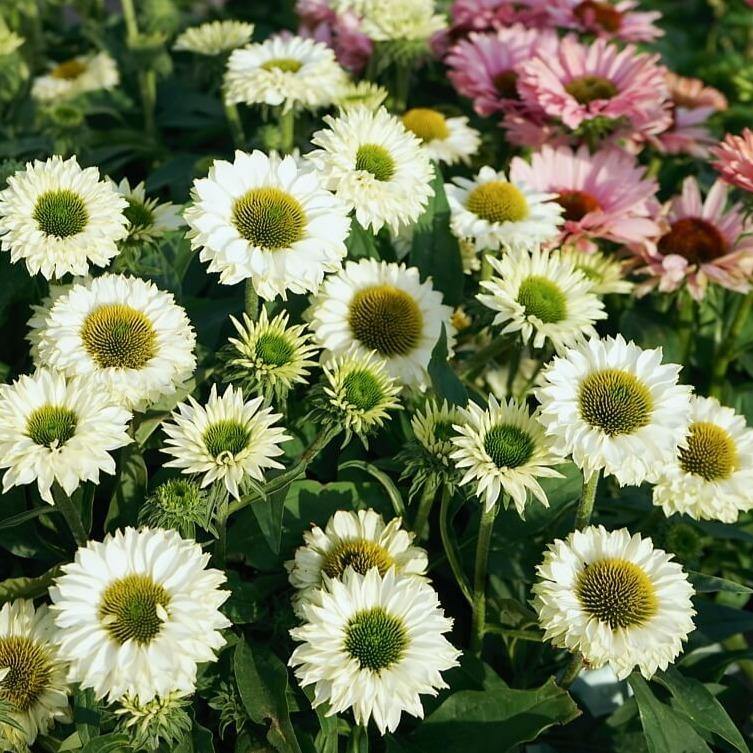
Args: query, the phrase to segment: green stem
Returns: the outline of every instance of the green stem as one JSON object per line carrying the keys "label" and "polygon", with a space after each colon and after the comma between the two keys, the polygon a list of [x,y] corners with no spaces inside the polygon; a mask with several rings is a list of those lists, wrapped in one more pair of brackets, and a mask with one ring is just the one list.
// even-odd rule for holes
{"label": "green stem", "polygon": [[584,477],[582,493],[576,513],[574,529],[579,530],[585,528],[590,522],[595,502],[596,494],[601,472],[602,471],[598,470],[593,472],[588,479]]}
{"label": "green stem", "polygon": [[560,677],[557,683],[564,689],[568,689],[580,673],[584,665],[582,657],[578,654],[573,656]]}
{"label": "green stem", "polygon": [[432,474],[426,481],[424,485],[422,494],[413,526],[416,542],[423,540],[424,533],[428,520],[430,512],[436,497],[437,483],[435,476]]}
{"label": "green stem", "polygon": [[488,557],[494,522],[499,507],[496,502],[490,509],[484,508],[480,521],[474,569],[472,630],[471,634],[470,649],[475,655],[480,655],[481,651],[486,620],[486,588]]}
{"label": "green stem", "polygon": [[139,35],[138,23],[134,4],[132,0],[121,0],[121,5],[125,26],[126,26],[127,38],[129,45],[137,39]]}
{"label": "green stem", "polygon": [[295,146],[295,112],[292,107],[286,111],[282,110],[279,115],[278,124],[280,135],[280,151],[284,154],[291,154]]}
{"label": "green stem", "polygon": [[400,114],[406,111],[411,81],[411,70],[408,66],[400,65],[395,65],[395,73],[394,84],[392,92],[393,105],[394,111]]}
{"label": "green stem", "polygon": [[467,368],[463,375],[466,380],[474,380],[482,370],[488,366],[490,361],[494,359],[503,353],[512,345],[514,341],[506,335],[499,335],[490,340],[492,341],[482,348],[471,358],[467,362]]}
{"label": "green stem", "polygon": [[709,395],[720,398],[723,390],[724,382],[729,366],[735,355],[738,341],[753,306],[753,292],[746,295],[740,303],[727,335],[721,342],[716,354],[712,368]]}
{"label": "green stem", "polygon": [[487,623],[485,627],[485,632],[516,640],[521,640],[540,643],[543,642],[543,633],[525,630],[509,628],[505,628],[501,626]]}
{"label": "green stem", "polygon": [[681,364],[687,367],[689,363],[692,352],[696,307],[695,303],[691,295],[687,291],[683,290],[679,294],[677,299],[678,317],[678,333],[680,344]]}
{"label": "green stem", "polygon": [[217,538],[214,549],[214,556],[220,568],[224,567],[226,561],[227,541],[227,525],[229,505],[227,495],[218,505],[215,515],[215,526],[217,533]]}
{"label": "green stem", "polygon": [[473,603],[473,598],[461,564],[450,535],[449,516],[449,504],[452,498],[452,487],[445,483],[442,493],[440,508],[439,520],[440,534],[445,554],[455,579],[463,595],[470,605]]}
{"label": "green stem", "polygon": [[355,724],[351,729],[346,749],[346,753],[367,753],[368,749],[368,736],[366,728],[359,725]]}
{"label": "green stem", "polygon": [[156,110],[156,88],[157,84],[156,73],[154,70],[143,70],[139,72],[139,83],[141,95],[144,118],[145,132],[151,139],[155,139],[157,134],[155,110]]}
{"label": "green stem", "polygon": [[256,321],[258,318],[258,313],[259,299],[257,294],[253,285],[252,279],[248,278],[245,283],[244,302],[244,310],[246,314],[252,321]]}
{"label": "green stem", "polygon": [[492,256],[491,252],[483,252],[481,258],[480,281],[485,281],[490,280],[493,276],[495,271],[490,260]]}
{"label": "green stem", "polygon": [[54,483],[52,487],[52,493],[56,508],[62,513],[77,545],[82,546],[86,544],[88,539],[88,535],[84,527],[80,512],[71,499],[57,483]]}
{"label": "green stem", "polygon": [[246,144],[246,138],[241,118],[237,106],[224,100],[223,94],[224,108],[226,117],[230,130],[234,146],[238,148],[243,148]]}

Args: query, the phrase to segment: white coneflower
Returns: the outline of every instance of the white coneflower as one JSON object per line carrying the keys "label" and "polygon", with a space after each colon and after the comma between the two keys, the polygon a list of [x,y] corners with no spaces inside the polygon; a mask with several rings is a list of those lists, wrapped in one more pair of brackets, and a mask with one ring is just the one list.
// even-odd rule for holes
{"label": "white coneflower", "polygon": [[328,128],[315,132],[311,143],[318,148],[306,155],[322,176],[327,186],[354,211],[357,221],[365,228],[370,227],[376,234],[385,224],[396,234],[402,226],[413,224],[423,212],[433,191],[430,184],[435,174],[428,155],[423,149],[419,140],[403,126],[400,120],[381,108],[374,112],[363,106],[349,109],[337,117],[327,116],[323,119]]}
{"label": "white coneflower", "polygon": [[624,263],[600,251],[591,252],[581,251],[567,251],[564,255],[571,260],[576,270],[580,271],[591,283],[591,291],[598,295],[617,294],[630,294],[635,285],[626,278],[627,270]]}
{"label": "white coneflower", "polygon": [[558,454],[570,455],[588,479],[595,472],[603,469],[606,474],[614,475],[620,485],[637,485],[647,480],[655,480],[662,468],[672,462],[678,445],[684,438],[689,421],[691,388],[677,383],[681,366],[662,363],[662,348],[645,350],[619,336],[602,339],[594,338],[554,358],[542,373],[541,384],[534,392],[541,405],[540,419]]}
{"label": "white coneflower", "polygon": [[58,155],[44,161],[36,160],[9,178],[6,188],[0,192],[0,248],[10,252],[12,262],[24,261],[30,274],[42,273],[46,279],[59,278],[66,274],[83,275],[88,272],[90,263],[103,268],[118,252],[117,242],[126,237],[128,222],[124,213],[127,203],[108,180],[101,180],[97,167],[81,169],[75,156],[65,160]]}
{"label": "white coneflower", "polygon": [[195,541],[182,539],[176,531],[146,528],[139,530],[130,527],[106,536],[103,542],[92,541],[77,550],[74,561],[62,566],[63,575],[57,578],[50,591],[57,626],[61,657],[70,663],[69,680],[85,688],[92,688],[96,697],[115,701],[126,695],[137,696],[142,703],[175,691],[194,692],[197,664],[216,660],[216,653],[226,642],[219,631],[232,624],[218,611],[231,592],[219,589],[225,578],[223,571],[206,568],[210,557]]}
{"label": "white coneflower", "polygon": [[117,732],[124,732],[129,735],[131,744],[135,750],[157,750],[161,743],[170,746],[177,746],[190,733],[192,726],[192,719],[186,710],[191,706],[191,697],[185,692],[171,692],[162,697],[156,697],[143,703],[137,696],[126,695],[118,701],[118,706],[113,712],[118,719]]}
{"label": "white coneflower", "polygon": [[501,259],[488,258],[496,274],[489,280],[482,280],[481,285],[485,292],[476,296],[480,302],[497,313],[493,323],[502,327],[502,334],[520,332],[524,344],[530,341],[533,347],[542,348],[548,340],[558,353],[587,337],[596,336],[595,322],[607,316],[602,302],[592,290],[591,284],[573,265],[567,256],[535,248],[530,252],[525,249],[514,249],[504,254]]}
{"label": "white coneflower", "polygon": [[250,278],[257,293],[263,298],[270,299],[288,292],[304,293],[316,290],[327,273],[337,271],[346,252],[345,242],[350,224],[344,204],[323,187],[321,178],[310,169],[300,167],[294,157],[268,156],[258,150],[248,154],[237,150],[233,163],[222,160],[215,161],[207,178],[197,179],[192,190],[194,204],[185,212],[193,247],[201,249],[200,259],[209,263],[208,271],[220,273],[220,283],[231,284]]}
{"label": "white coneflower", "polygon": [[446,466],[451,465],[451,454],[454,449],[453,438],[455,432],[453,426],[462,422],[461,408],[448,404],[445,399],[441,404],[434,400],[428,400],[421,409],[417,410],[411,419],[411,426],[417,441],[427,454]]}
{"label": "white coneflower", "polygon": [[429,379],[427,370],[431,355],[444,325],[451,348],[454,331],[450,323],[452,308],[442,303],[442,294],[434,289],[431,280],[421,281],[418,269],[400,264],[364,259],[358,262],[348,261],[340,272],[327,278],[307,313],[316,341],[329,352],[338,355],[353,350],[365,354],[373,350],[386,361],[388,373],[402,384],[413,386],[426,384]]}
{"label": "white coneflower", "polygon": [[311,336],[304,325],[288,325],[288,312],[282,312],[270,320],[264,307],[259,317],[255,322],[244,313],[242,323],[232,317],[230,318],[238,333],[238,338],[230,338],[225,369],[226,380],[240,385],[247,394],[258,392],[265,394],[279,394],[288,390],[296,384],[306,382],[310,368],[318,363],[314,358],[319,348],[311,344]]}
{"label": "white coneflower", "polygon": [[53,65],[47,74],[34,79],[31,91],[32,98],[43,103],[48,103],[70,99],[79,95],[100,90],[109,90],[118,86],[120,79],[116,61],[104,51],[94,54],[82,55]]}
{"label": "white coneflower", "polygon": [[337,511],[329,520],[324,529],[316,526],[304,533],[304,545],[297,549],[293,559],[285,564],[291,585],[298,591],[294,604],[299,615],[303,614],[302,603],[311,600],[323,585],[325,577],[341,579],[349,567],[364,576],[370,569],[376,568],[382,576],[392,567],[403,577],[420,577],[425,574],[428,562],[426,550],[412,545],[414,535],[402,528],[401,518],[396,518],[386,523],[380,514],[370,509],[355,511]]}
{"label": "white coneflower", "polygon": [[397,41],[420,41],[427,42],[432,36],[446,27],[447,23],[445,16],[436,13],[435,0],[335,0],[334,6],[341,11],[352,10],[360,17],[360,29],[371,39],[382,42]]}
{"label": "white coneflower", "polygon": [[687,434],[673,461],[663,466],[653,492],[654,504],[661,506],[665,514],[682,513],[697,519],[714,519],[729,523],[736,522],[740,513],[753,509],[753,431],[747,427],[744,417],[723,406],[714,398],[696,397],[691,400],[690,423]]}
{"label": "white coneflower", "polygon": [[239,498],[243,492],[244,483],[250,480],[264,481],[264,469],[284,467],[274,459],[284,453],[279,444],[290,439],[283,428],[274,424],[282,417],[270,408],[261,408],[264,398],[258,397],[245,402],[242,390],[229,385],[220,397],[214,384],[206,405],[202,406],[191,396],[174,411],[170,420],[161,426],[167,435],[163,452],[174,457],[164,466],[178,468],[185,474],[202,475],[202,488],[216,481],[222,482],[234,498]]}
{"label": "white coneflower", "polygon": [[428,584],[418,579],[399,577],[393,567],[382,577],[376,567],[364,575],[348,569],[341,580],[330,579],[316,602],[303,604],[306,624],[291,631],[293,638],[300,643],[291,656],[290,663],[303,688],[313,684],[313,706],[328,705],[327,716],[352,709],[357,724],[365,726],[372,717],[381,733],[395,730],[404,711],[419,718],[423,717],[420,694],[436,695],[437,690],[446,686],[440,673],[458,665],[459,653],[443,635],[451,629],[452,620],[444,616],[436,593]]}
{"label": "white coneflower", "polygon": [[541,426],[525,405],[519,405],[514,400],[498,403],[494,396],[490,395],[486,411],[473,402],[469,402],[467,409],[462,409],[460,421],[453,427],[458,434],[451,439],[456,448],[450,457],[464,474],[459,484],[473,483],[478,497],[483,501],[486,510],[490,510],[504,493],[509,495],[519,514],[523,516],[530,493],[544,505],[549,506],[547,496],[538,479],[562,477],[552,466],[563,461],[552,450]]}
{"label": "white coneflower", "polygon": [[172,231],[184,226],[185,222],[182,217],[180,207],[170,202],[160,203],[156,198],[147,198],[144,181],[131,188],[128,178],[123,178],[117,186],[117,192],[128,202],[124,212],[128,222],[128,240],[141,241],[161,237],[164,233]]}
{"label": "white coneflower", "polygon": [[218,20],[204,23],[198,26],[188,28],[179,35],[173,46],[174,51],[186,51],[206,56],[218,56],[249,43],[254,29],[254,24],[233,20]]}
{"label": "white coneflower", "polygon": [[296,107],[315,109],[331,104],[336,94],[346,83],[347,75],[336,59],[333,50],[325,44],[306,38],[278,35],[261,42],[234,50],[229,59],[224,81],[224,95],[227,103],[263,104],[282,107],[284,112]]}
{"label": "white coneflower", "polygon": [[0,698],[7,706],[7,714],[18,727],[0,721],[0,750],[27,751],[39,734],[45,734],[56,721],[69,722],[68,696],[71,691],[66,681],[67,666],[58,654],[56,629],[49,609],[45,604],[35,610],[33,600],[19,600],[5,603],[0,611]]}
{"label": "white coneflower", "polygon": [[389,416],[388,411],[401,408],[397,397],[400,391],[399,385],[387,374],[385,362],[373,353],[352,352],[323,364],[324,380],[324,409],[331,417],[335,425],[343,427],[348,435],[352,432],[363,438],[369,433],[382,425]]}
{"label": "white coneflower", "polygon": [[691,601],[694,591],[680,565],[662,550],[654,549],[651,539],[644,539],[623,529],[607,532],[603,526],[590,526],[550,545],[542,563],[538,568],[538,581],[533,587],[534,605],[546,638],[558,646],[580,654],[592,669],[608,664],[622,680],[636,668],[648,679],[659,669],[664,670],[681,652],[683,643],[694,627],[692,618],[695,613]]}
{"label": "white coneflower", "polygon": [[38,365],[53,368],[70,376],[89,375],[118,402],[133,410],[142,410],[161,397],[171,394],[191,376],[195,367],[195,334],[183,309],[175,303],[173,295],[159,290],[152,282],[127,276],[106,274],[73,286],[55,299],[46,317],[38,315],[29,323],[36,328],[30,336],[36,347]]}
{"label": "white coneflower", "polygon": [[131,416],[130,412],[117,405],[88,377],[67,378],[60,373],[43,369],[30,376],[21,376],[13,384],[0,386],[0,468],[6,469],[3,479],[3,492],[15,486],[36,482],[42,499],[53,505],[52,484],[57,483],[69,497],[84,480],[99,484],[100,472],[114,474],[116,465],[110,452],[131,442],[128,427]]}
{"label": "white coneflower", "polygon": [[503,172],[498,172],[488,166],[483,166],[473,180],[457,176],[451,184],[444,184],[451,211],[451,224],[453,231],[459,238],[472,239],[477,250],[495,250],[501,247],[519,247],[531,249],[558,236],[558,227],[562,222],[562,207],[555,201],[556,195],[534,191],[519,183],[510,182]]}
{"label": "white coneflower", "polygon": [[385,88],[371,81],[362,80],[357,82],[349,81],[338,91],[332,103],[342,112],[355,107],[364,107],[375,112],[385,101],[390,93]]}
{"label": "white coneflower", "polygon": [[468,164],[471,158],[478,151],[481,141],[480,133],[468,125],[468,117],[447,117],[437,110],[428,108],[412,108],[402,115],[403,125],[420,139],[425,150],[432,160],[452,165],[461,162]]}

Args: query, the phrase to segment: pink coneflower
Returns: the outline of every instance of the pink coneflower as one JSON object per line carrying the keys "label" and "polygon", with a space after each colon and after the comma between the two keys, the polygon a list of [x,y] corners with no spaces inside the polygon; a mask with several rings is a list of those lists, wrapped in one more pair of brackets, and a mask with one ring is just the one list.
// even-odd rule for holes
{"label": "pink coneflower", "polygon": [[669,292],[678,289],[685,281],[692,296],[698,300],[702,298],[709,281],[738,292],[747,292],[750,288],[750,277],[753,272],[753,237],[746,237],[753,229],[753,224],[745,220],[739,204],[726,208],[728,188],[720,179],[714,183],[704,201],[695,178],[689,176],[683,183],[682,193],[666,205],[662,225],[662,233],[655,244],[646,244],[641,255],[648,265],[640,271],[652,277],[640,286],[639,293],[657,286],[660,291]]}
{"label": "pink coneflower", "polygon": [[338,62],[345,68],[355,73],[362,71],[373,53],[373,45],[372,40],[360,30],[360,20],[351,10],[338,14],[330,6],[326,0],[297,0],[296,11],[301,21],[298,34],[303,37],[309,37],[326,44],[334,50]]}
{"label": "pink coneflower", "polygon": [[753,131],[747,128],[739,135],[727,134],[722,142],[716,147],[710,150],[716,160],[713,166],[727,183],[737,186],[748,192],[753,192]]}
{"label": "pink coneflower", "polygon": [[662,16],[658,11],[641,12],[633,10],[640,4],[635,0],[621,0],[615,3],[593,0],[538,0],[541,6],[547,9],[553,25],[592,33],[600,36],[634,42],[652,41],[662,35],[663,31],[653,24]]}
{"label": "pink coneflower", "polygon": [[451,20],[451,33],[455,39],[466,35],[471,32],[489,31],[520,23],[530,27],[534,26],[541,27],[547,25],[548,19],[548,14],[545,8],[540,8],[538,0],[519,0],[515,2],[508,0],[454,0],[450,10]]}
{"label": "pink coneflower", "polygon": [[460,94],[473,100],[474,109],[481,115],[489,115],[503,110],[521,106],[517,86],[518,74],[521,64],[538,54],[553,55],[558,45],[557,35],[551,30],[528,29],[519,24],[491,33],[472,33],[468,39],[462,40],[453,47],[445,60],[449,68],[448,77]]}
{"label": "pink coneflower", "polygon": [[700,79],[683,77],[667,71],[667,82],[672,105],[672,123],[669,129],[651,138],[652,145],[661,152],[672,154],[686,154],[703,159],[708,157],[710,147],[716,141],[704,124],[714,112],[726,109],[727,101],[723,94],[715,88],[707,86]]}
{"label": "pink coneflower", "polygon": [[597,250],[593,240],[603,239],[622,244],[642,243],[661,232],[653,218],[659,209],[655,196],[658,186],[654,180],[646,179],[644,168],[637,164],[633,156],[616,147],[605,147],[592,155],[584,145],[576,151],[568,147],[553,148],[545,145],[540,151],[533,154],[530,163],[519,157],[513,158],[510,169],[510,180],[524,184],[538,191],[558,194],[557,202],[565,209],[562,242],[575,245],[580,250]]}
{"label": "pink coneflower", "polygon": [[556,55],[539,55],[519,67],[518,90],[526,105],[533,109],[541,109],[551,118],[559,120],[571,129],[576,129],[585,122],[598,118],[610,121],[621,131],[643,134],[660,132],[667,129],[671,122],[664,68],[658,64],[658,55],[639,54],[634,46],[628,45],[623,50],[601,38],[588,45],[581,44],[573,35],[561,39]]}

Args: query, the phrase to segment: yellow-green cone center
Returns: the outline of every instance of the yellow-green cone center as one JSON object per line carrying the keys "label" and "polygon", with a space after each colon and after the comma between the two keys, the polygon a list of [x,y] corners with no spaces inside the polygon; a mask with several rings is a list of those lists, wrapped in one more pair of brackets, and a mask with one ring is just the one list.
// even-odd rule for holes
{"label": "yellow-green cone center", "polygon": [[380,181],[387,181],[391,179],[395,172],[396,166],[394,161],[388,150],[381,146],[376,144],[364,144],[359,147],[356,154],[355,169],[365,171],[369,173],[376,179]]}
{"label": "yellow-green cone center", "polygon": [[40,230],[45,235],[62,239],[76,235],[85,229],[88,221],[88,212],[84,200],[76,193],[68,189],[56,189],[42,193],[37,199],[32,215]]}
{"label": "yellow-green cone center", "polygon": [[77,418],[76,413],[65,406],[47,404],[36,408],[28,415],[26,425],[26,433],[36,444],[48,447],[61,447],[76,434]]}
{"label": "yellow-green cone center", "polygon": [[0,669],[8,670],[0,684],[0,699],[8,704],[13,711],[22,713],[30,710],[48,687],[52,669],[52,662],[48,651],[43,645],[23,636],[5,636],[0,639]]}
{"label": "yellow-green cone center", "polygon": [[565,85],[565,89],[579,104],[586,105],[594,101],[599,100],[609,99],[618,93],[617,87],[608,79],[604,77],[595,75],[586,75],[577,77]]}
{"label": "yellow-green cone center", "polygon": [[276,187],[253,188],[235,201],[232,212],[232,221],[241,236],[254,246],[268,250],[288,248],[303,238],[306,225],[306,215],[304,209],[295,197]]}
{"label": "yellow-green cone center", "polygon": [[346,625],[344,646],[347,652],[359,663],[361,668],[378,672],[391,666],[401,660],[409,644],[407,632],[401,619],[389,614],[383,607],[376,607],[357,612]]}
{"label": "yellow-green cone center", "polygon": [[378,568],[380,574],[384,575],[392,564],[393,560],[388,551],[375,542],[364,539],[350,539],[341,541],[326,555],[322,569],[327,576],[334,578],[340,578],[348,567],[363,575],[373,568]]}
{"label": "yellow-green cone center", "polygon": [[268,71],[275,70],[279,70],[285,72],[290,72],[294,73],[299,71],[303,64],[298,60],[290,58],[280,58],[276,59],[272,59],[261,64],[261,68]]}
{"label": "yellow-green cone center", "polygon": [[521,282],[516,300],[524,307],[526,316],[533,316],[545,323],[552,323],[559,322],[565,319],[567,315],[567,298],[557,284],[542,276],[530,276]]}
{"label": "yellow-green cone center", "polygon": [[450,133],[444,116],[438,111],[426,108],[414,108],[409,110],[403,115],[402,119],[404,126],[424,142],[446,139]]}
{"label": "yellow-green cone center", "polygon": [[691,425],[687,439],[687,447],[679,449],[681,466],[685,472],[699,476],[708,481],[715,481],[727,479],[736,470],[738,462],[737,451],[734,441],[724,429],[712,423],[704,422],[696,422]]}
{"label": "yellow-green cone center", "polygon": [[377,407],[384,400],[384,393],[380,381],[370,372],[366,370],[355,370],[346,376],[343,381],[343,386],[346,403],[355,409],[363,411],[369,411]]}
{"label": "yellow-green cone center", "polygon": [[142,574],[132,574],[113,582],[105,589],[99,604],[98,615],[100,622],[114,639],[122,645],[131,639],[140,644],[147,644],[159,634],[163,621],[159,611],[166,610],[170,602],[169,594],[162,586],[154,582],[150,576]]}
{"label": "yellow-green cone center", "polygon": [[582,418],[593,427],[597,428],[610,436],[632,433],[649,423],[653,408],[653,401],[649,390],[635,375],[616,369],[603,369],[591,373],[582,382],[579,392],[579,405]]}
{"label": "yellow-green cone center", "polygon": [[423,328],[423,315],[415,300],[407,293],[391,285],[374,285],[358,291],[351,301],[349,315],[349,325],[354,337],[366,347],[377,352],[386,357],[408,354],[418,345]]}
{"label": "yellow-green cone center", "polygon": [[141,369],[157,354],[157,340],[155,331],[149,318],[141,312],[125,304],[105,304],[89,313],[84,321],[80,334],[86,351],[100,368],[118,368]]}
{"label": "yellow-green cone center", "polygon": [[498,468],[516,468],[528,462],[532,456],[535,448],[535,442],[530,435],[518,427],[510,424],[500,424],[491,428],[484,437],[484,448],[491,459]]}
{"label": "yellow-green cone center", "polygon": [[528,215],[529,211],[527,202],[522,192],[514,185],[506,181],[496,180],[476,186],[470,193],[467,200],[467,209],[479,217],[491,223],[516,222],[524,220]]}
{"label": "yellow-green cone center", "polygon": [[255,347],[255,355],[257,359],[267,366],[276,367],[280,367],[290,363],[295,354],[295,348],[287,338],[281,335],[274,333],[267,333],[261,335],[256,342]]}
{"label": "yellow-green cone center", "polygon": [[612,630],[641,625],[650,619],[657,611],[657,600],[654,588],[648,576],[640,567],[629,561],[616,558],[608,558],[588,565],[579,575],[576,586],[576,593],[584,611],[601,622],[609,625]]}
{"label": "yellow-green cone center", "polygon": [[127,198],[128,205],[124,211],[125,216],[129,222],[132,229],[143,229],[151,227],[154,223],[154,215],[151,209],[142,202],[129,198]]}
{"label": "yellow-green cone center", "polygon": [[57,65],[51,72],[52,77],[57,79],[73,81],[86,71],[86,65],[82,62],[76,59],[71,59],[71,60],[63,62]]}
{"label": "yellow-green cone center", "polygon": [[250,431],[242,424],[234,420],[224,419],[211,424],[206,430],[203,437],[205,446],[210,455],[215,458],[227,454],[235,456],[247,447],[251,436]]}

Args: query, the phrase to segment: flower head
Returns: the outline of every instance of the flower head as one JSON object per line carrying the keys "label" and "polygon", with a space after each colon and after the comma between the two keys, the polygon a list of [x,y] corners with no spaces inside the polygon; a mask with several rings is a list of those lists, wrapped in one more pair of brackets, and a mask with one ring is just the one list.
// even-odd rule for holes
{"label": "flower head", "polygon": [[664,33],[655,23],[662,15],[657,11],[638,11],[639,0],[618,0],[614,3],[607,0],[536,0],[539,5],[546,8],[550,16],[550,23],[558,27],[575,29],[582,32],[590,32],[602,37],[619,39],[631,42],[652,42]]}
{"label": "flower head", "polygon": [[124,211],[125,216],[128,221],[128,233],[127,240],[132,241],[141,241],[159,238],[166,233],[183,227],[185,223],[177,206],[170,202],[161,203],[155,198],[147,198],[144,182],[131,187],[127,178],[123,178],[117,186],[117,192],[126,200],[127,205]]}
{"label": "flower head", "polygon": [[174,51],[187,51],[206,56],[217,56],[243,46],[249,43],[254,29],[253,24],[232,20],[217,20],[186,29],[178,37],[173,46]]}
{"label": "flower head", "polygon": [[46,104],[64,101],[83,94],[100,90],[109,90],[117,87],[120,81],[119,73],[115,60],[105,52],[80,56],[53,65],[48,73],[35,79],[32,86],[31,95],[37,101]]}
{"label": "flower head", "polygon": [[746,191],[753,192],[753,131],[746,128],[741,135],[727,134],[721,143],[710,151],[716,159],[713,165],[727,183],[737,186]]}
{"label": "flower head", "polygon": [[627,268],[624,262],[602,252],[570,251],[567,255],[572,262],[574,267],[586,277],[590,283],[592,292],[601,296],[609,294],[629,294],[633,290],[634,284],[626,278]]}
{"label": "flower head", "polygon": [[481,141],[479,132],[469,126],[467,117],[446,117],[437,110],[426,108],[412,108],[404,113],[402,117],[403,125],[420,139],[424,148],[433,160],[450,164],[460,162],[469,163],[471,158],[479,148]]}

